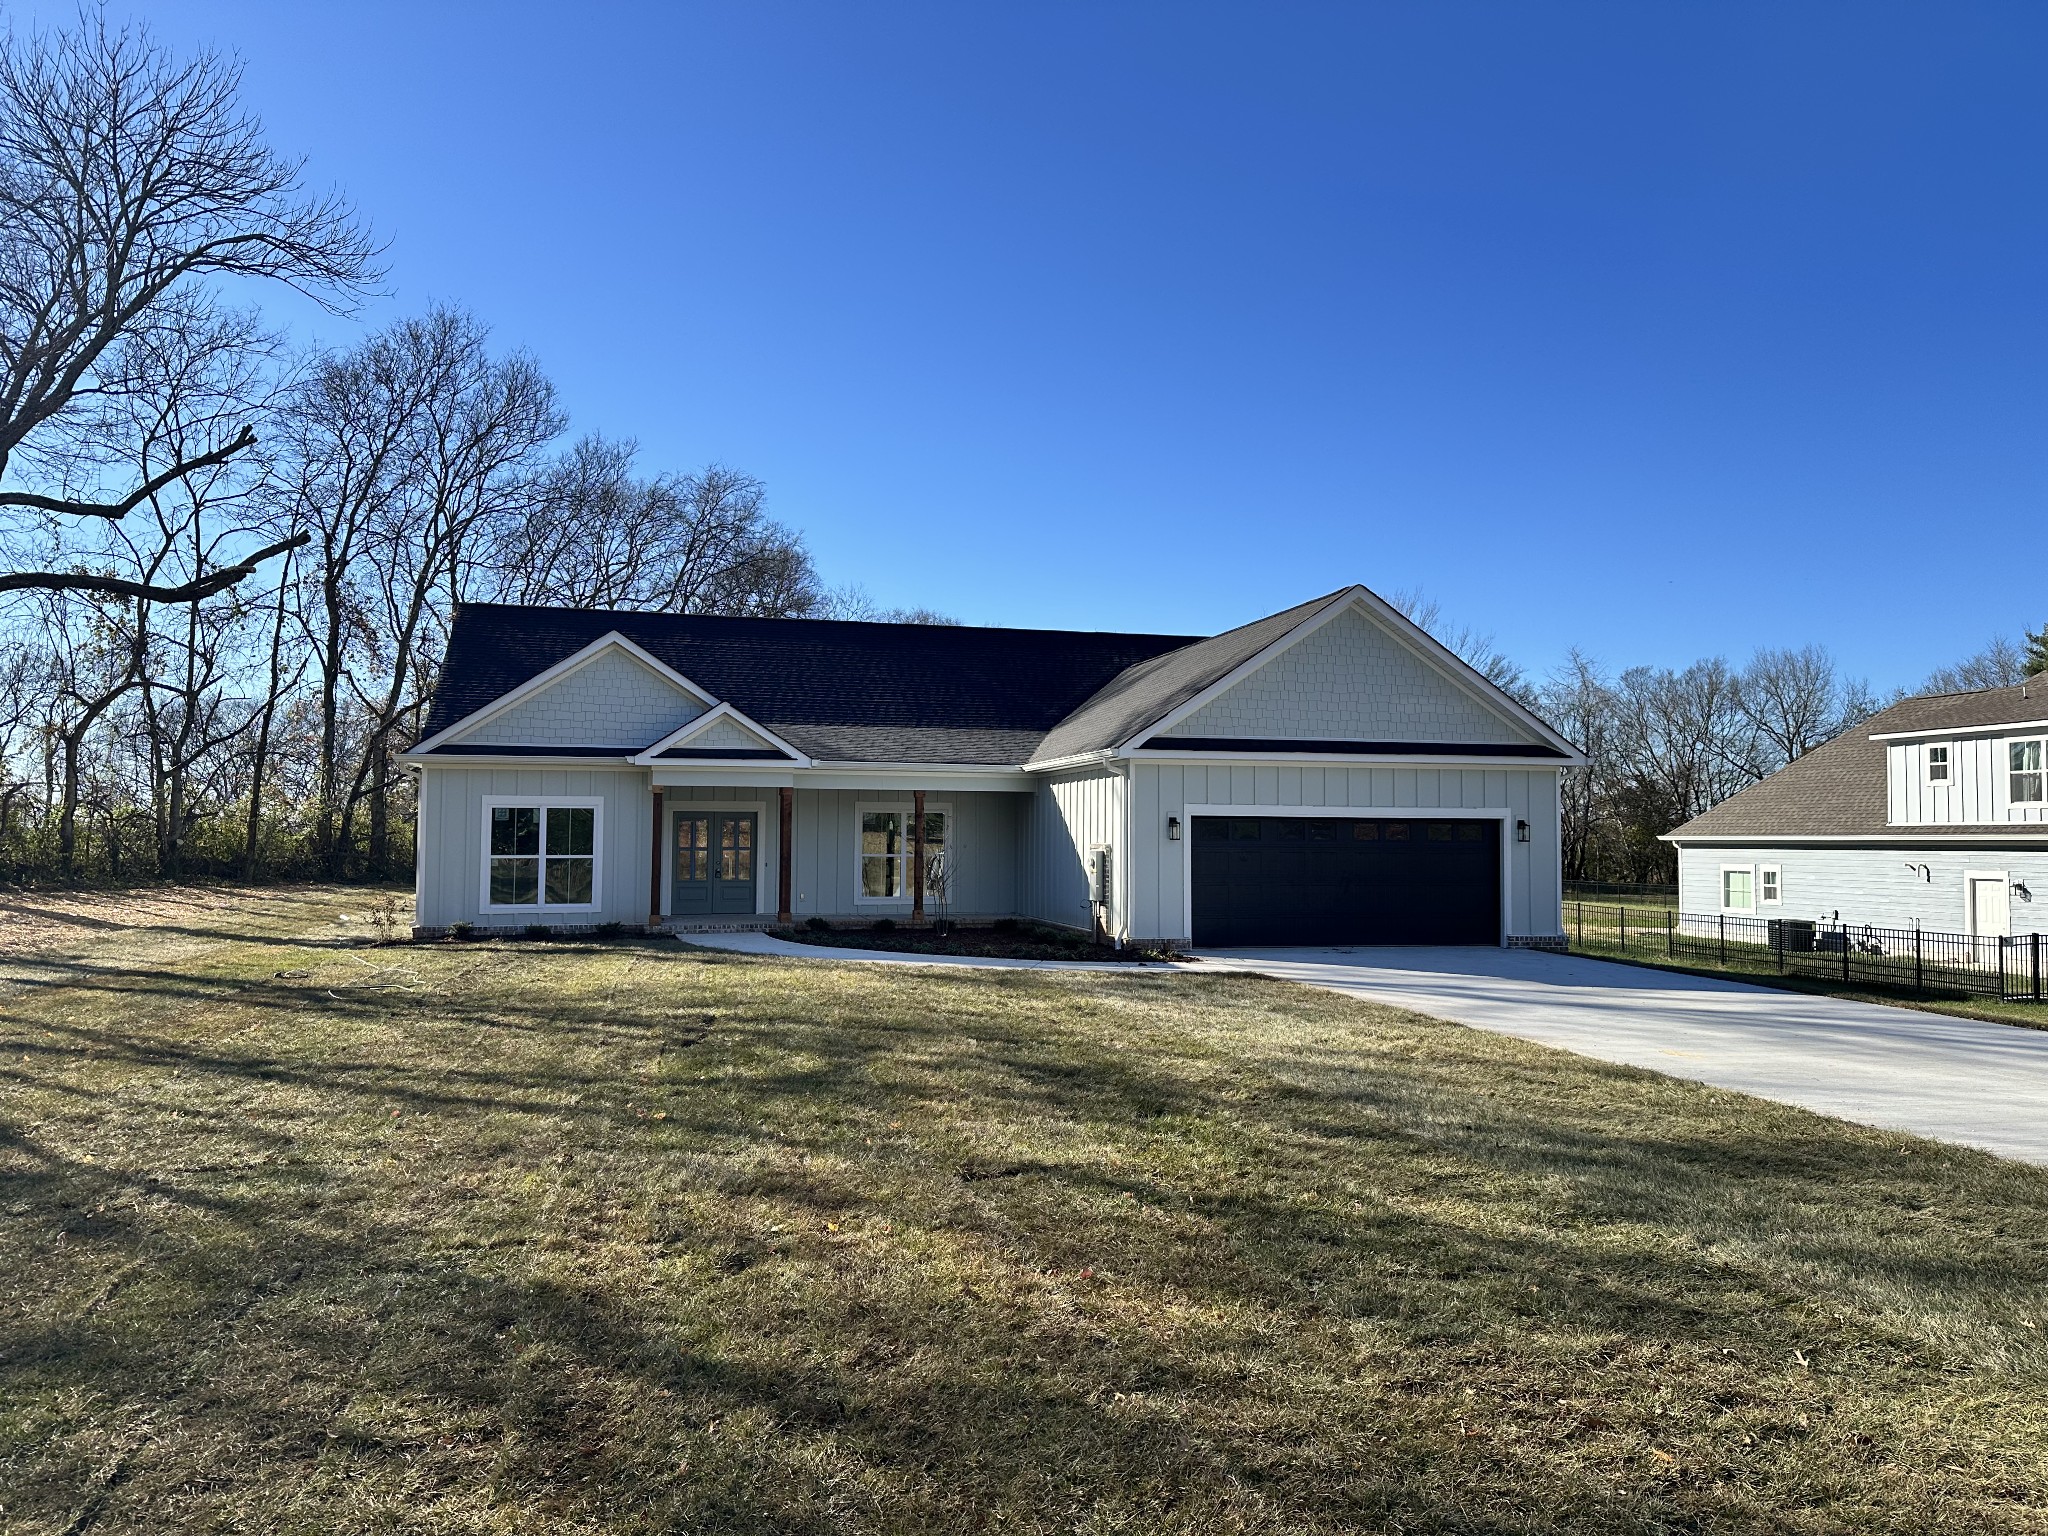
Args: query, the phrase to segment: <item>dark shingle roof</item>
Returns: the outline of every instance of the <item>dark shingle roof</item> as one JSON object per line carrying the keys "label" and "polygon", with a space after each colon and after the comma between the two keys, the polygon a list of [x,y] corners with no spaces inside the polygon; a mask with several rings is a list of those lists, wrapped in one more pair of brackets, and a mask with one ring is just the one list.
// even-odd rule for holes
{"label": "dark shingle roof", "polygon": [[2027,684],[1963,694],[1925,696],[1899,702],[1667,834],[1673,840],[1738,837],[1768,840],[1773,838],[1925,835],[1932,839],[2006,834],[2040,839],[2047,830],[2036,824],[1959,824],[1895,826],[1888,823],[1886,745],[1874,735],[1925,730],[1953,730],[1962,733],[2048,717],[2048,674]]}
{"label": "dark shingle roof", "polygon": [[649,613],[467,604],[459,606],[422,737],[430,737],[614,630],[816,759],[840,761],[1022,763],[1052,728],[1135,665],[1195,645],[1199,637],[828,621],[725,618]]}

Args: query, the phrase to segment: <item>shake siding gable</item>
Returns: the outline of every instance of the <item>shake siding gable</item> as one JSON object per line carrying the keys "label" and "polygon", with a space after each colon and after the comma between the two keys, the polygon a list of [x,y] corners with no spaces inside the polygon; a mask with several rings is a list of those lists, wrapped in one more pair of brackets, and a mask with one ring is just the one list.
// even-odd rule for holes
{"label": "shake siding gable", "polygon": [[1533,742],[1536,738],[1491,709],[1354,608],[1339,614],[1164,732],[1164,736],[1435,741]]}
{"label": "shake siding gable", "polygon": [[619,650],[607,650],[506,711],[455,737],[464,745],[573,746],[615,746],[632,750],[643,748],[703,713],[706,707],[635,658]]}

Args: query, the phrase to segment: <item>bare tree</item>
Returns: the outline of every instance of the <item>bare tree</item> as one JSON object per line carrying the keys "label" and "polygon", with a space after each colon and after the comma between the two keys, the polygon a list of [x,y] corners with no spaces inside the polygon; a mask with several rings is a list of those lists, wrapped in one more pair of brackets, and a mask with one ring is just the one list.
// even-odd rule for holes
{"label": "bare tree", "polygon": [[1928,676],[1920,690],[1926,693],[1959,693],[2009,686],[2026,680],[2030,674],[2028,653],[2005,635],[1997,635],[1979,652],[1958,662],[1937,669]]}
{"label": "bare tree", "polygon": [[859,583],[828,589],[812,617],[863,622],[893,623],[956,627],[962,623],[958,618],[926,606],[892,607],[881,605]]}
{"label": "bare tree", "polygon": [[714,465],[697,474],[641,480],[634,471],[635,445],[592,436],[581,439],[541,476],[521,514],[505,520],[487,555],[491,571],[474,585],[507,602],[763,617],[798,617],[816,612],[823,597],[811,559],[799,536],[766,516],[764,488],[757,479]]}
{"label": "bare tree", "polygon": [[1492,634],[1449,620],[1438,601],[1417,588],[1399,590],[1388,595],[1388,603],[1498,687],[1525,704],[1533,703],[1537,694],[1523,669],[1499,648]]}
{"label": "bare tree", "polygon": [[[138,382],[126,364],[151,353],[149,342],[204,327],[211,312],[210,286],[225,279],[280,282],[340,313],[351,309],[378,277],[371,238],[341,198],[305,192],[299,163],[276,155],[239,101],[240,66],[212,52],[181,62],[140,27],[113,27],[89,10],[71,31],[8,35],[0,49],[0,510],[64,522],[119,521],[182,478],[222,466],[255,444],[247,421],[187,446],[179,460],[144,469],[136,453],[91,462],[78,453],[75,428]],[[233,585],[294,541],[290,537],[210,565],[175,583],[144,582],[79,567],[0,572],[0,592],[38,589],[101,593],[165,602],[195,601]]]}

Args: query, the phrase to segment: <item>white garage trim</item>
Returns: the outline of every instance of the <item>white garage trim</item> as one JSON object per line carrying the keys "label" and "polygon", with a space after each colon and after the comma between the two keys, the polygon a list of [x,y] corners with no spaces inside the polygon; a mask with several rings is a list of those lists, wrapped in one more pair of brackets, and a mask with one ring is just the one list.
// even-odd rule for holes
{"label": "white garage trim", "polygon": [[1194,820],[1197,816],[1238,818],[1242,819],[1292,817],[1338,820],[1378,819],[1399,820],[1492,820],[1501,823],[1499,837],[1499,946],[1505,949],[1510,931],[1511,873],[1511,823],[1516,815],[1511,808],[1359,807],[1291,805],[1191,804],[1181,808],[1185,831],[1182,841],[1183,932],[1192,940],[1195,929],[1192,920]]}

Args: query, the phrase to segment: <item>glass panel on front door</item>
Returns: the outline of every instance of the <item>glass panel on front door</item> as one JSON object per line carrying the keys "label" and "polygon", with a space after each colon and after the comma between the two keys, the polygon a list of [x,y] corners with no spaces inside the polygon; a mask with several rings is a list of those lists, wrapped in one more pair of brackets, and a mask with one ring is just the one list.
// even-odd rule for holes
{"label": "glass panel on front door", "polygon": [[757,815],[750,812],[718,812],[705,814],[678,813],[674,821],[671,914],[677,916],[706,915],[749,915],[755,912],[755,858]]}

